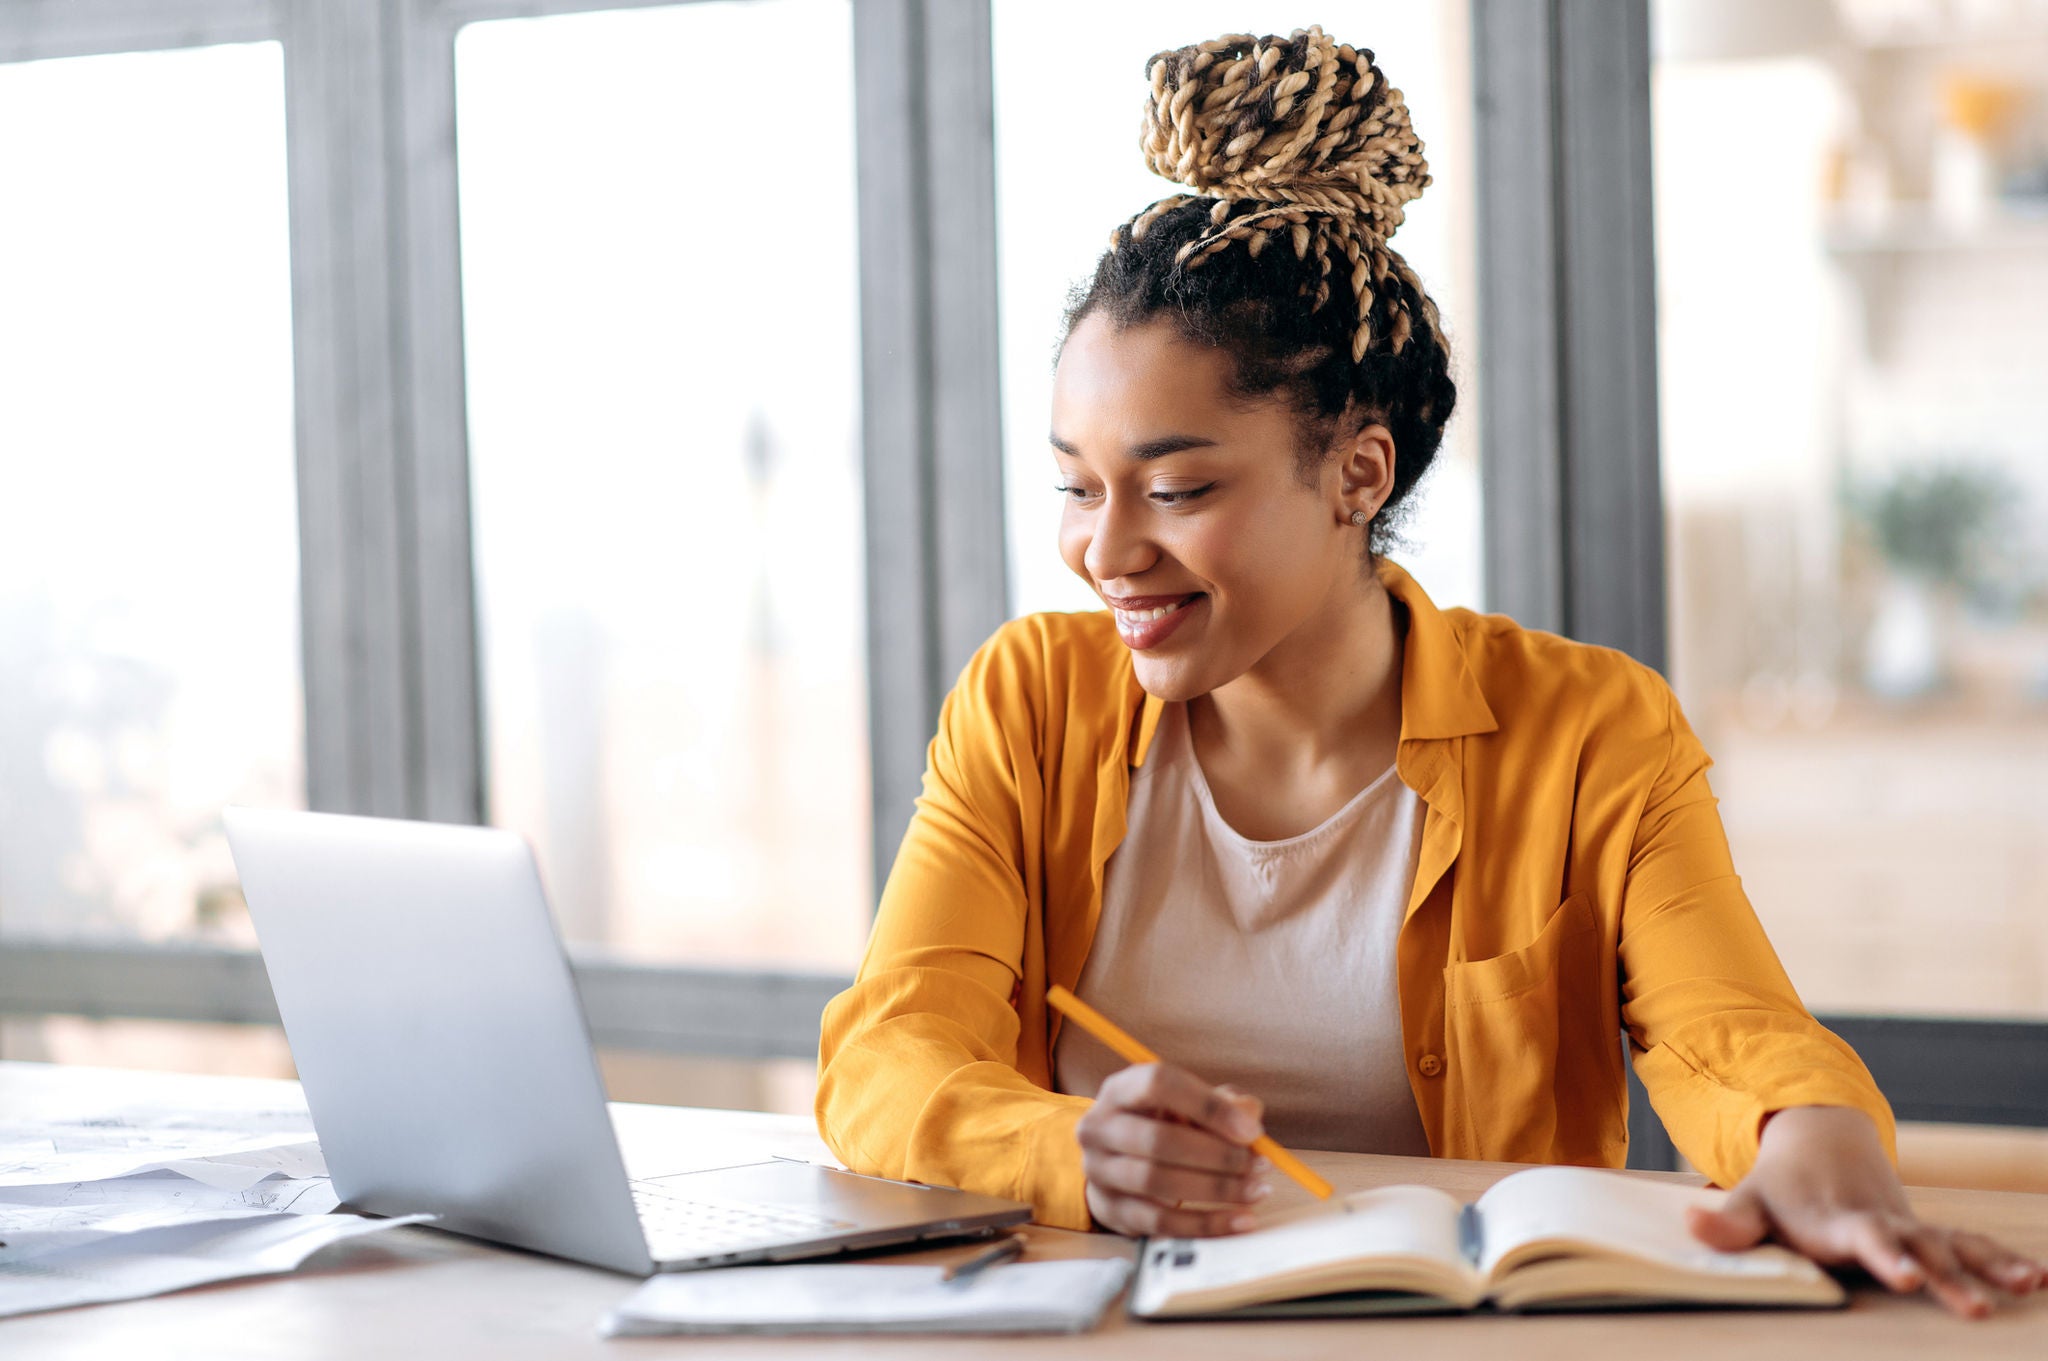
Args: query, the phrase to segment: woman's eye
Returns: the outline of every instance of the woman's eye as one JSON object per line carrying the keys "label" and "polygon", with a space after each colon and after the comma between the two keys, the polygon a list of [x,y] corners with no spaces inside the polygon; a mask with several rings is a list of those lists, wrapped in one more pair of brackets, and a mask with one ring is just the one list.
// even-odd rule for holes
{"label": "woman's eye", "polygon": [[[1182,491],[1158,491],[1150,494],[1150,498],[1160,505],[1169,506],[1176,505],[1200,496],[1212,490],[1215,484],[1211,483],[1201,487]],[[1082,502],[1094,499],[1100,494],[1088,488],[1056,484],[1054,489],[1072,501]]]}

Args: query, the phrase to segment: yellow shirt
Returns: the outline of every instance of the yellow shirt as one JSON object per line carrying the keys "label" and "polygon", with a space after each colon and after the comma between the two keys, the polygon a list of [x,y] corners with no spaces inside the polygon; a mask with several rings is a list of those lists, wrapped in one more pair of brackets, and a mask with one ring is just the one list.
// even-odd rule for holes
{"label": "yellow shirt", "polygon": [[[1432,1153],[1440,1157],[1620,1167],[1627,1141],[1622,1038],[1678,1150],[1721,1186],[1732,1185],[1750,1169],[1767,1114],[1800,1105],[1850,1106],[1870,1113],[1891,1146],[1891,1112],[1859,1058],[1804,1010],[1741,890],[1705,774],[1709,761],[1661,677],[1628,657],[1466,610],[1439,611],[1405,571],[1383,561],[1379,578],[1408,615],[1397,773],[1428,805],[1417,868],[1397,946],[1403,1059]],[[1025,1200],[1046,1225],[1090,1228],[1075,1123],[1090,1101],[1052,1091],[1050,1055],[1061,1018],[1045,1005],[1046,988],[1078,981],[1100,915],[1104,866],[1124,835],[1131,770],[1143,763],[1164,705],[1141,689],[1109,613],[1033,615],[1004,625],[977,653],[944,703],[915,815],[893,865],[857,981],[824,1011],[816,1108],[822,1137],[853,1170]],[[1200,1054],[1166,1056],[1200,1074]]]}

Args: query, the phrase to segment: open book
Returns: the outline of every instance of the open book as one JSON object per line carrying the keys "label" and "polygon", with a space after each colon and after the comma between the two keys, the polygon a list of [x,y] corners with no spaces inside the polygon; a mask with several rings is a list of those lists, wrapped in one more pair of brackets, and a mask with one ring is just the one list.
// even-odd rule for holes
{"label": "open book", "polygon": [[1688,1205],[1715,1206],[1726,1193],[1577,1167],[1541,1167],[1509,1175],[1469,1206],[1440,1190],[1417,1186],[1381,1187],[1285,1216],[1247,1234],[1207,1239],[1151,1239],[1144,1246],[1129,1312],[1140,1317],[1441,1312],[1492,1306],[1502,1310],[1611,1308],[1679,1304],[1810,1307],[1840,1305],[1846,1298],[1841,1286],[1809,1260],[1784,1248],[1769,1245],[1731,1254],[1711,1250],[1692,1236],[1685,1222]]}

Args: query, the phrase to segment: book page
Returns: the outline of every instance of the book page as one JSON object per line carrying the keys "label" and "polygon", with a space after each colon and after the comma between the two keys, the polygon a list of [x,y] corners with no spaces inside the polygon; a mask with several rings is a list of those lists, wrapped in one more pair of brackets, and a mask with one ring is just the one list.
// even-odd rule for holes
{"label": "book page", "polygon": [[1369,1266],[1375,1260],[1412,1266],[1383,1288],[1441,1291],[1449,1298],[1476,1294],[1477,1281],[1459,1248],[1460,1202],[1444,1192],[1420,1186],[1397,1186],[1355,1193],[1329,1206],[1287,1215],[1276,1223],[1242,1234],[1207,1239],[1152,1239],[1145,1245],[1134,1311],[1143,1314],[1189,1302],[1201,1307],[1229,1308],[1249,1301],[1344,1289],[1381,1288]]}
{"label": "book page", "polygon": [[1688,1206],[1718,1207],[1727,1192],[1626,1176],[1612,1171],[1573,1167],[1547,1167],[1516,1173],[1495,1184],[1478,1200],[1483,1239],[1479,1270],[1488,1277],[1546,1254],[1550,1245],[1642,1259],[1684,1271],[1736,1277],[1772,1276],[1811,1266],[1783,1248],[1768,1247],[1733,1253],[1716,1252],[1694,1237],[1685,1224]]}

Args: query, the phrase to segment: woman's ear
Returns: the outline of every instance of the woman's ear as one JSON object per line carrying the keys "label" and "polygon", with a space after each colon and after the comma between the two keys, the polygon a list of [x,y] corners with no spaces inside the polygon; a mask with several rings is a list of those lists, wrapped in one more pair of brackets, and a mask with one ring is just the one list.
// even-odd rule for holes
{"label": "woman's ear", "polygon": [[1370,420],[1362,429],[1338,446],[1335,452],[1339,469],[1340,518],[1347,521],[1361,511],[1370,520],[1391,496],[1395,482],[1396,452],[1391,432],[1382,424]]}

